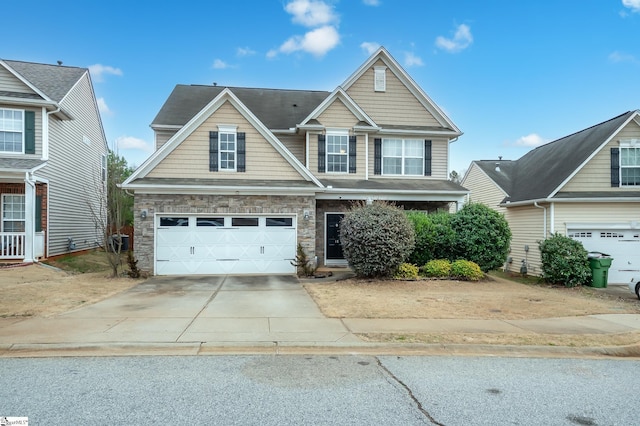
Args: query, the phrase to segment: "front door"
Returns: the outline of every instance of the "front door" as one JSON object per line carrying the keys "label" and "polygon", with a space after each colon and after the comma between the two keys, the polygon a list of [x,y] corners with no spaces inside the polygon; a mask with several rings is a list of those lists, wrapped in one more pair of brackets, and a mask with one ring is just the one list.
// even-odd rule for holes
{"label": "front door", "polygon": [[326,213],[326,249],[325,253],[327,263],[336,263],[336,261],[344,261],[344,257],[342,247],[340,241],[340,222],[344,217],[344,213]]}

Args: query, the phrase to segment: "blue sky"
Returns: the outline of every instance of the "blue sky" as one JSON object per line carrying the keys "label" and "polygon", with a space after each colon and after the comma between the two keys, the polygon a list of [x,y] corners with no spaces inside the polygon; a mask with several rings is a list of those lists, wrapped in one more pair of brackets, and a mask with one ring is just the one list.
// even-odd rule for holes
{"label": "blue sky", "polygon": [[18,1],[3,4],[1,58],[56,64],[90,67],[108,141],[132,165],[139,165],[151,154],[153,135],[149,125],[176,84],[213,84],[228,86],[321,90],[332,91],[354,72],[377,46],[383,45],[464,133],[451,147],[451,168],[462,173],[473,159],[516,159],[534,147],[640,107],[640,0],[547,0],[527,1],[487,0],[281,0],[176,2],[148,1],[69,2],[33,1],[28,8]]}

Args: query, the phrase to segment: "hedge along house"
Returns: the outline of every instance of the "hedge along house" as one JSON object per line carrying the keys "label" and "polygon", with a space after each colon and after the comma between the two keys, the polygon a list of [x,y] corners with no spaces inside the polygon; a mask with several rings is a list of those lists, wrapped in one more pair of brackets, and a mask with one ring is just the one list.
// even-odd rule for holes
{"label": "hedge along house", "polygon": [[505,214],[513,234],[510,257],[511,261],[506,267],[518,272],[524,264],[529,274],[541,275],[541,268],[538,242],[557,232],[582,242],[587,250],[610,254],[614,259],[607,278],[610,283],[628,283],[632,277],[640,275],[640,110],[626,112],[609,120],[536,148],[517,160],[485,160],[472,162],[461,183],[470,190],[470,201],[483,203]]}
{"label": "hedge along house", "polygon": [[346,209],[355,201],[389,200],[410,209],[433,211],[463,204],[467,193],[463,187],[448,180],[449,166],[449,145],[461,135],[460,131],[384,48],[380,48],[340,86],[332,92],[186,85],[177,85],[150,126],[155,132],[156,151],[121,186],[135,193],[135,229],[136,251],[140,267],[155,274],[200,274],[295,273],[292,263],[298,242],[321,265],[345,265],[339,239],[339,223]]}
{"label": "hedge along house", "polygon": [[96,226],[95,217],[103,214],[100,199],[105,193],[107,145],[88,69],[82,68],[8,60],[0,60],[0,261],[17,262],[31,262],[37,259],[95,247],[102,237]]}

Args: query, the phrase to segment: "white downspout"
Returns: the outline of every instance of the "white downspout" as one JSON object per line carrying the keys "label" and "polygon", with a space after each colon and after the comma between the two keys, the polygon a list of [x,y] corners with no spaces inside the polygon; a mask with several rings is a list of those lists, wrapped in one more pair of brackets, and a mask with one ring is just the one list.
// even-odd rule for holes
{"label": "white downspout", "polygon": [[545,207],[538,205],[538,201],[534,202],[534,207],[538,208],[543,209],[543,239],[546,239],[547,237],[547,211],[546,207]]}
{"label": "white downspout", "polygon": [[369,180],[369,137],[368,139],[369,134],[365,132],[365,180]]}
{"label": "white downspout", "polygon": [[309,153],[310,145],[309,136],[309,132],[305,132],[305,142],[306,146],[305,153],[305,166],[309,171]]}
{"label": "white downspout", "polygon": [[56,110],[50,111],[45,113],[46,109],[43,106],[42,110],[43,114],[42,115],[43,119],[42,120],[42,152],[41,154],[42,160],[49,160],[49,116],[58,112],[62,109],[59,106]]}
{"label": "white downspout", "polygon": [[30,179],[29,172],[26,172],[24,180],[25,184],[25,252],[24,263],[30,263],[34,262],[35,228],[35,182]]}
{"label": "white downspout", "polygon": [[550,223],[551,221],[550,229],[550,233],[553,234],[555,233],[555,205],[554,203],[550,203]]}

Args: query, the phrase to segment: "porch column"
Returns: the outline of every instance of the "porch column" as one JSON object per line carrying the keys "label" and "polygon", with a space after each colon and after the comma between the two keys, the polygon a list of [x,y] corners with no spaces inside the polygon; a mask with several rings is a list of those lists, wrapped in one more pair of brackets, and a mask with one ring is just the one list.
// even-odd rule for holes
{"label": "porch column", "polygon": [[25,233],[24,250],[25,256],[23,262],[28,263],[34,261],[35,220],[35,201],[36,197],[35,184],[30,178],[29,173],[26,173],[24,181],[25,183]]}

